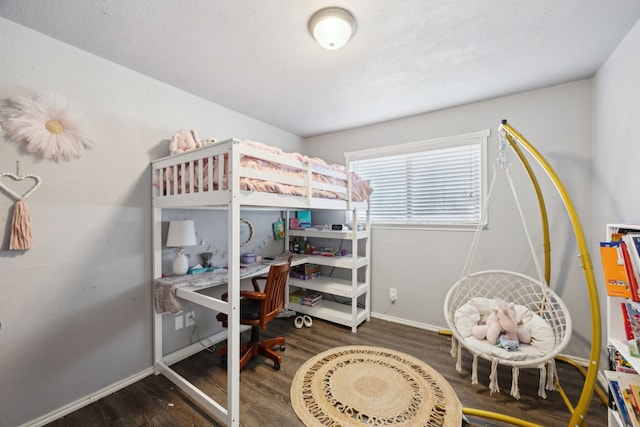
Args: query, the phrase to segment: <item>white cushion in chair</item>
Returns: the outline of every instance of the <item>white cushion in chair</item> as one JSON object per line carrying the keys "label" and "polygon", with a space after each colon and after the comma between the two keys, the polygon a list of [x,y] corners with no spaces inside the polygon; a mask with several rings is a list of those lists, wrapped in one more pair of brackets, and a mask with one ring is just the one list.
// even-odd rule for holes
{"label": "white cushion in chair", "polygon": [[472,327],[477,325],[489,315],[499,302],[493,299],[480,297],[475,297],[457,309],[454,314],[454,324],[459,334],[463,339],[464,345],[474,352],[507,360],[522,361],[539,358],[553,351],[555,344],[555,336],[553,330],[540,316],[523,306],[515,304],[517,324],[531,333],[531,342],[527,344],[521,344],[518,350],[510,351],[489,343],[486,339],[480,340],[472,336]]}

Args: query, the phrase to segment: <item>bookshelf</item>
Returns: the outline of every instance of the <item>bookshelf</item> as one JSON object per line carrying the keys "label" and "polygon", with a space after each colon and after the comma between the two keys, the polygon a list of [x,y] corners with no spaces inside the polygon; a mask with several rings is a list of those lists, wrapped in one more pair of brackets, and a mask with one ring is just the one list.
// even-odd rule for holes
{"label": "bookshelf", "polygon": [[[357,212],[353,211],[352,215],[353,221],[350,230],[312,229],[288,229],[286,238],[288,243],[294,240],[318,243],[318,246],[328,246],[334,248],[348,247],[348,252],[337,256],[327,256],[307,254],[307,262],[321,266],[323,270],[320,276],[305,281],[291,276],[288,283],[291,292],[300,289],[322,293],[324,297],[317,305],[311,306],[299,304],[289,301],[288,308],[299,313],[305,314],[350,327],[353,332],[357,332],[357,328],[362,322],[370,320],[370,254],[371,240],[370,229],[368,221],[364,224],[364,228],[358,229]],[[343,277],[339,277],[337,270],[341,270]],[[312,211],[312,217],[317,218],[316,213]],[[349,243],[343,247],[344,241]]]}
{"label": "bookshelf", "polygon": [[[619,296],[612,296],[607,293],[607,335],[608,345],[614,347],[629,363],[636,371],[640,372],[640,358],[631,356],[625,331],[625,326],[621,308],[621,303],[625,302],[627,298]],[[607,224],[606,229],[606,241],[611,241],[613,236],[618,233],[640,232],[640,224],[631,224],[622,223],[618,224]],[[618,411],[610,408],[609,410],[608,425],[614,427],[618,426],[623,427],[626,425]],[[610,380],[619,376],[618,372],[604,371],[605,377]],[[626,381],[632,381],[636,377],[640,385],[640,376],[625,375]]]}

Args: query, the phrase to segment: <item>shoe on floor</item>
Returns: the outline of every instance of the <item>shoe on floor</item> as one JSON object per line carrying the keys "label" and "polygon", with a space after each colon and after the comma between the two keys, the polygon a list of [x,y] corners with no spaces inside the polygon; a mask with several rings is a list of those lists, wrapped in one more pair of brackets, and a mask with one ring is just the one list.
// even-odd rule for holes
{"label": "shoe on floor", "polygon": [[306,315],[304,315],[302,319],[303,319],[303,322],[304,326],[309,327],[311,327],[313,323],[312,319],[310,316]]}

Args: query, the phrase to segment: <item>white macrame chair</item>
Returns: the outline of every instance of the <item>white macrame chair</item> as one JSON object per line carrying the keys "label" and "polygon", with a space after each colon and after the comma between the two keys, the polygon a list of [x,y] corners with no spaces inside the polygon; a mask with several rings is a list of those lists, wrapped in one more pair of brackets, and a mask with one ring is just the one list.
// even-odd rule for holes
{"label": "white macrame chair", "polygon": [[[457,358],[456,367],[458,372],[462,372],[462,350],[466,348],[473,356],[471,380],[474,385],[478,383],[477,369],[478,357],[488,360],[491,364],[490,382],[489,386],[491,393],[500,391],[497,374],[499,364],[512,367],[511,395],[520,398],[518,383],[519,368],[537,368],[540,372],[538,395],[546,399],[546,390],[555,390],[556,369],[555,358],[565,347],[571,338],[572,327],[569,311],[558,295],[548,286],[542,273],[509,171],[509,164],[506,158],[506,141],[501,133],[499,154],[485,203],[482,210],[482,217],[474,237],[460,280],[453,285],[447,294],[444,305],[445,317],[452,334],[451,355]],[[535,279],[516,272],[501,270],[491,270],[469,273],[482,228],[485,222],[490,198],[499,171],[506,175],[522,221],[539,279]],[[518,351],[512,352],[492,346],[485,341],[483,343],[471,336],[469,324],[461,325],[461,310],[469,308],[469,304],[478,300],[505,301],[514,304],[535,319],[538,325],[543,321],[545,325],[545,346],[538,351],[521,351],[529,344],[522,344]],[[536,343],[537,338],[534,333],[531,346]]]}

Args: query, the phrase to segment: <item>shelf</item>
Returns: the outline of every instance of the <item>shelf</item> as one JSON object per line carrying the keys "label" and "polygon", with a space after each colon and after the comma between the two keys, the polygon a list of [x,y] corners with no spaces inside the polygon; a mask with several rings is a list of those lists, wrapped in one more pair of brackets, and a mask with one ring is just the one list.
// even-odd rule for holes
{"label": "shelf", "polygon": [[613,427],[617,426],[624,427],[623,421],[622,421],[618,412],[610,408],[608,408],[608,414],[609,416],[608,425]]}
{"label": "shelf", "polygon": [[354,266],[354,261],[352,256],[349,253],[348,255],[337,257],[322,256],[314,255],[307,255],[307,262],[324,266],[343,268],[349,269],[354,268],[359,268],[368,265],[368,257],[362,256],[358,256],[356,260]]}
{"label": "shelf", "polygon": [[297,312],[326,320],[335,323],[353,327],[358,325],[367,320],[367,312],[361,308],[357,308],[357,313],[355,319],[355,325],[352,319],[352,310],[351,305],[343,304],[327,300],[323,300],[315,306],[311,307],[293,303],[288,303],[288,308]]}
{"label": "shelf", "polygon": [[354,296],[352,281],[334,278],[324,276],[320,276],[310,280],[302,280],[294,278],[289,279],[290,286],[331,294],[348,298],[357,297],[364,294],[368,291],[368,285],[365,283],[357,283],[356,291]]}
{"label": "shelf", "polygon": [[289,229],[289,235],[297,237],[311,237],[320,238],[339,239],[350,240],[354,238],[354,234],[357,239],[363,239],[368,237],[368,234],[366,230],[356,231],[355,233],[352,231],[317,230],[294,229]]}

